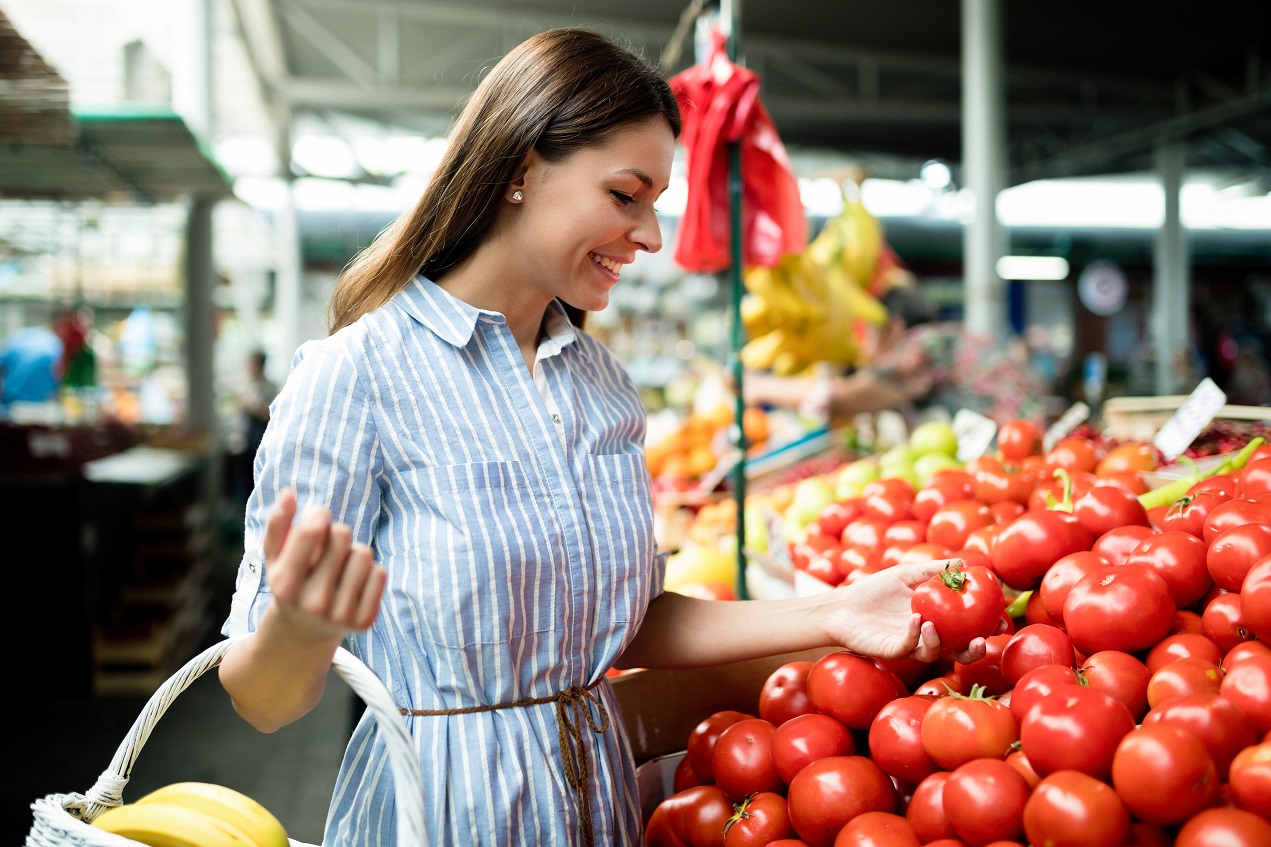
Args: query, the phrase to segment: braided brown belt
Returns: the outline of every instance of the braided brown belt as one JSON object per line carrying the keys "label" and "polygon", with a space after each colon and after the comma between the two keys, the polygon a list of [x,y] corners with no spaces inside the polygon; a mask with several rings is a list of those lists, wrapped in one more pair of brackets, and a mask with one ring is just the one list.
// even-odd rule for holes
{"label": "braided brown belt", "polygon": [[[610,717],[603,703],[591,690],[603,681],[603,677],[587,686],[572,686],[549,696],[525,698],[512,703],[432,710],[400,708],[401,714],[412,716],[439,716],[468,714],[554,703],[565,778],[578,797],[584,847],[594,847],[594,836],[589,795],[585,790],[590,774],[589,758],[583,745],[582,726],[583,718],[592,731],[598,734],[604,733],[610,727]],[[599,723],[589,706],[594,704],[599,714]]]}

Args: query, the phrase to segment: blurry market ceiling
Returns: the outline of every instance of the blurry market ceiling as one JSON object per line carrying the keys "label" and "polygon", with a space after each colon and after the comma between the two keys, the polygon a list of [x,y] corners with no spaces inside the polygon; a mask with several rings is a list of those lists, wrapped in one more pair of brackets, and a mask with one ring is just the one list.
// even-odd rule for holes
{"label": "blurry market ceiling", "polygon": [[[1010,185],[1041,179],[1152,171],[1154,149],[1161,141],[1187,139],[1187,169],[1204,169],[1271,190],[1271,28],[1265,27],[1265,3],[1235,2],[1198,6],[1180,3],[1000,0]],[[458,105],[497,58],[526,37],[553,25],[587,25],[619,36],[673,73],[696,61],[693,20],[702,4],[690,0],[231,0],[266,101],[289,130],[297,120],[318,118],[333,126],[343,116],[420,134],[444,135]],[[761,75],[761,97],[791,153],[821,151],[863,165],[871,176],[909,179],[927,159],[944,160],[957,172],[961,154],[961,3],[950,0],[838,0],[828,3],[793,0],[736,0],[741,62]]]}

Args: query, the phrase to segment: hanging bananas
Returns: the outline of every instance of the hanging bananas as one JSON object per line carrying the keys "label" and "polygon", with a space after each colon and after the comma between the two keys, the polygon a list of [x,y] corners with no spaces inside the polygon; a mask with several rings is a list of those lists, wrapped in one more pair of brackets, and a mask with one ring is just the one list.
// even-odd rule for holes
{"label": "hanging bananas", "polygon": [[93,822],[93,826],[152,847],[288,847],[289,842],[284,828],[275,816],[254,799],[227,787],[208,783],[182,782],[162,787],[132,803],[106,810]]}

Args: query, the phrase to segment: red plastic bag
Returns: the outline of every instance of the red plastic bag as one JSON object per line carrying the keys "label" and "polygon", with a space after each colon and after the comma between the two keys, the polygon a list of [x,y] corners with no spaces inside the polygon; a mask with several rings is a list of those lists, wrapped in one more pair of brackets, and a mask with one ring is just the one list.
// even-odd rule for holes
{"label": "red plastic bag", "polygon": [[681,141],[687,153],[688,190],[686,208],[677,232],[674,258],[685,270],[714,274],[732,265],[728,186],[728,143],[739,142],[741,153],[743,265],[775,266],[785,254],[802,252],[807,244],[807,223],[795,178],[786,151],[769,115],[759,99],[759,76],[729,61],[724,50],[725,36],[715,31],[706,60],[674,76],[669,82],[679,102],[683,118]]}

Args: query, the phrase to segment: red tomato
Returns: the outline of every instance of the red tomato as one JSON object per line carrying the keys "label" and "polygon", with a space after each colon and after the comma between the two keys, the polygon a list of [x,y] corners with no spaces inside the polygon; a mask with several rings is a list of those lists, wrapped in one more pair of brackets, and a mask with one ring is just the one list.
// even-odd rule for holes
{"label": "red tomato", "polygon": [[898,800],[893,782],[870,759],[860,756],[838,756],[819,759],[800,770],[789,786],[788,805],[790,820],[796,833],[812,847],[831,847],[838,832],[854,817],[869,811],[895,812]]}
{"label": "red tomato", "polygon": [[935,698],[929,695],[911,695],[893,700],[882,708],[871,724],[868,735],[868,745],[871,758],[887,775],[915,785],[939,769],[922,745],[921,727],[925,716]]}
{"label": "red tomato", "polygon": [[915,786],[905,811],[905,816],[909,820],[922,843],[928,845],[943,839],[953,839],[958,838],[946,816],[943,804],[943,791],[952,771],[942,770],[934,773]]}
{"label": "red tomato", "polygon": [[814,522],[821,534],[831,538],[839,539],[847,525],[863,515],[863,498],[857,497],[849,497],[833,501],[822,508]]}
{"label": "red tomato", "polygon": [[915,587],[911,599],[911,610],[921,615],[922,619],[933,623],[940,638],[942,647],[954,652],[964,650],[974,638],[994,635],[1006,603],[996,575],[991,570],[981,567],[964,568],[958,565],[947,565],[940,573]]}
{"label": "red tomato", "polygon": [[1228,772],[1233,760],[1240,751],[1256,743],[1257,734],[1248,719],[1240,709],[1217,693],[1197,693],[1174,698],[1151,709],[1142,719],[1142,726],[1163,723],[1179,727],[1195,735],[1211,754],[1220,777]]}
{"label": "red tomato", "polygon": [[1112,650],[1098,652],[1089,656],[1082,665],[1080,669],[1089,687],[1107,693],[1123,704],[1137,721],[1148,711],[1146,691],[1151,674],[1146,665],[1134,656],[1124,651]]}
{"label": "red tomato", "polygon": [[974,476],[962,469],[949,468],[938,471],[927,478],[915,494],[912,509],[916,519],[929,522],[933,514],[942,506],[954,501],[974,499]]}
{"label": "red tomato", "polygon": [[722,710],[711,715],[703,720],[691,731],[686,744],[686,756],[693,771],[702,783],[714,783],[713,756],[715,745],[721,733],[728,727],[741,720],[753,718],[753,715],[733,710]]}
{"label": "red tomato", "polygon": [[1047,570],[1059,559],[1074,552],[1091,549],[1094,537],[1075,516],[1066,512],[1046,510],[1026,512],[1007,525],[998,536],[990,553],[996,573],[1006,585],[1021,591],[1037,588]]}
{"label": "red tomato", "polygon": [[1125,471],[1123,472],[1110,472],[1101,477],[1096,477],[1098,481],[1095,486],[1110,486],[1120,488],[1137,496],[1147,492],[1149,488],[1142,472],[1136,471]]}
{"label": "red tomato", "polygon": [[1202,536],[1206,543],[1212,543],[1216,537],[1226,530],[1248,524],[1271,524],[1271,501],[1261,497],[1257,499],[1234,498],[1215,505],[1205,520],[1202,530]]}
{"label": "red tomato", "polygon": [[795,834],[789,818],[787,800],[781,793],[759,792],[748,796],[735,806],[735,812],[725,826],[724,837],[724,847],[764,847],[775,840],[790,837]]}
{"label": "red tomato", "polygon": [[1200,657],[1218,666],[1221,662],[1224,655],[1211,640],[1198,633],[1178,633],[1168,635],[1150,649],[1145,661],[1149,671],[1154,672],[1164,665],[1175,660],[1192,656]]}
{"label": "red tomato", "polygon": [[914,493],[909,484],[905,483],[908,488],[907,494],[895,491],[880,492],[869,494],[862,491],[862,513],[864,517],[880,519],[888,523],[893,523],[897,521],[914,519],[912,508]]}
{"label": "red tomato", "polygon": [[1177,608],[1187,607],[1201,599],[1213,584],[1206,562],[1207,547],[1200,538],[1185,532],[1176,530],[1160,532],[1146,537],[1125,559],[1125,563],[1145,566],[1155,571],[1163,577],[1169,587]]}
{"label": "red tomato", "polygon": [[1075,669],[1069,666],[1050,664],[1037,667],[1023,674],[1012,690],[1008,707],[1021,723],[1023,718],[1037,701],[1049,695],[1058,688],[1067,685],[1082,685],[1081,677]]}
{"label": "red tomato", "polygon": [[1057,771],[1072,769],[1103,780],[1109,775],[1116,747],[1124,736],[1135,727],[1135,719],[1124,705],[1110,695],[1096,689],[1077,686],[1058,688],[1048,696],[1039,699],[1028,711],[1020,725],[1020,743],[1036,772],[1044,777]]}
{"label": "red tomato", "polygon": [[899,501],[912,503],[916,495],[916,491],[913,485],[904,479],[897,477],[881,477],[871,481],[862,487],[861,497],[880,496],[889,497]]}
{"label": "red tomato", "polygon": [[838,651],[827,654],[816,661],[808,672],[807,689],[811,701],[819,712],[832,716],[851,729],[867,729],[881,708],[897,696],[901,686],[895,675],[871,660],[845,651]]}
{"label": "red tomato", "polygon": [[1024,835],[1023,810],[1031,792],[1028,782],[1016,769],[1002,760],[983,758],[963,764],[953,771],[944,788],[943,801],[946,817],[958,836],[971,845],[982,845],[997,840],[1011,839]]}
{"label": "red tomato", "polygon": [[976,689],[970,695],[942,697],[935,700],[924,715],[920,731],[923,748],[940,767],[951,770],[976,758],[1004,759],[1013,743],[1019,738],[1016,719],[1007,706],[995,699],[986,698]]}
{"label": "red tomato", "polygon": [[986,651],[983,657],[971,663],[954,662],[954,674],[958,679],[961,691],[968,692],[975,686],[981,686],[986,696],[998,696],[1008,692],[1012,685],[1003,677],[1001,670],[1001,655],[1013,634],[1008,631],[990,636],[985,639]]}
{"label": "red tomato", "polygon": [[1248,629],[1257,637],[1263,639],[1271,639],[1271,556],[1264,556],[1258,560],[1249,568],[1239,590],[1241,616]]}
{"label": "red tomato", "polygon": [[1169,724],[1160,723],[1134,729],[1121,740],[1112,763],[1112,784],[1132,815],[1142,822],[1164,826],[1180,823],[1211,804],[1219,779],[1213,760],[1199,739],[1186,730]]}
{"label": "red tomato", "polygon": [[1023,817],[1025,833],[1030,844],[1052,847],[1122,847],[1130,827],[1129,813],[1117,793],[1107,784],[1078,771],[1062,770],[1043,777],[1034,788],[1025,806]]}
{"label": "red tomato", "polygon": [[1149,526],[1146,510],[1136,495],[1126,490],[1111,486],[1097,486],[1074,498],[1073,513],[1096,538],[1115,528],[1130,525]]}
{"label": "red tomato", "polygon": [[1247,658],[1254,655],[1271,655],[1271,648],[1261,641],[1242,641],[1227,651],[1220,664],[1225,673],[1237,664]]}
{"label": "red tomato", "polygon": [[1193,611],[1185,609],[1181,609],[1176,612],[1175,621],[1169,634],[1191,633],[1203,635],[1203,622],[1201,616],[1197,613]]}
{"label": "red tomato", "polygon": [[1223,679],[1223,672],[1217,664],[1199,656],[1188,656],[1168,663],[1154,671],[1148,684],[1147,693],[1149,707],[1157,707],[1177,697],[1199,693],[1218,693]]}
{"label": "red tomato", "polygon": [[764,791],[781,792],[785,787],[777,773],[772,760],[771,742],[776,728],[769,722],[756,717],[736,722],[722,731],[715,745],[712,763],[716,783],[733,801],[740,801],[752,793]]}
{"label": "red tomato", "polygon": [[890,521],[862,516],[848,524],[841,535],[841,543],[846,548],[858,550],[868,555],[880,556],[883,549],[883,538]]}
{"label": "red tomato", "polygon": [[673,793],[678,793],[692,787],[704,784],[693,771],[688,757],[684,756],[676,766],[673,773],[672,788]]}
{"label": "red tomato", "polygon": [[1071,435],[1059,440],[1045,455],[1046,463],[1051,469],[1061,468],[1071,471],[1078,470],[1093,473],[1101,457],[1098,449],[1091,439]]}
{"label": "red tomato", "polygon": [[829,756],[844,756],[855,754],[855,741],[850,731],[836,719],[824,714],[812,713],[794,717],[777,727],[771,740],[771,750],[772,762],[778,776],[787,786],[801,769],[811,762]]}
{"label": "red tomato", "polygon": [[807,693],[807,677],[813,663],[809,661],[795,661],[784,664],[770,674],[760,691],[758,705],[759,717],[777,726],[796,716],[817,711]]}
{"label": "red tomato", "polygon": [[1173,623],[1176,609],[1169,587],[1163,578],[1153,570],[1139,565],[1126,564],[1096,569],[1079,580],[1071,589],[1065,601],[1063,619],[1066,629],[1076,648],[1087,655],[1104,650],[1119,650],[1131,653],[1149,648],[1166,635]]}
{"label": "red tomato", "polygon": [[1093,570],[1106,564],[1105,560],[1092,551],[1078,551],[1062,557],[1052,564],[1042,578],[1038,591],[1048,614],[1054,619],[1062,621],[1063,605],[1072,586],[1081,578]]}
{"label": "red tomato", "polygon": [[1258,731],[1264,733],[1271,729],[1271,656],[1250,656],[1234,665],[1223,677],[1220,691],[1221,695],[1239,707]]}
{"label": "red tomato", "polygon": [[936,544],[921,542],[903,551],[896,560],[898,564],[918,563],[934,561],[951,558],[953,551],[949,548]]}
{"label": "red tomato", "polygon": [[1024,505],[1035,484],[1036,473],[1027,471],[1014,471],[992,456],[985,455],[973,460],[967,464],[965,469],[972,474],[975,480],[975,498],[989,505],[1010,500]]}
{"label": "red tomato", "polygon": [[1222,499],[1231,499],[1237,496],[1243,472],[1232,473],[1219,474],[1197,481],[1188,489],[1187,494],[1191,495],[1203,492],[1218,494]]}
{"label": "red tomato", "polygon": [[1202,539],[1205,520],[1216,505],[1231,498],[1212,491],[1200,491],[1181,498],[1168,507],[1161,525],[1161,529],[1183,531]]}
{"label": "red tomato", "polygon": [[1271,458],[1261,458],[1247,464],[1239,476],[1239,485],[1234,495],[1243,498],[1252,498],[1264,494],[1271,493]]}
{"label": "red tomato", "polygon": [[1045,606],[1039,590],[1034,590],[1027,598],[1023,619],[1024,626],[1042,624],[1062,629],[1062,620],[1051,617]]}
{"label": "red tomato", "polygon": [[968,535],[966,547],[983,553],[991,558],[992,549],[997,537],[1006,526],[999,523],[974,530]]}
{"label": "red tomato", "polygon": [[1076,664],[1072,640],[1062,628],[1046,624],[1030,624],[1017,631],[1007,643],[1002,653],[1001,666],[1003,677],[1014,685],[1029,671],[1046,665],[1057,664],[1071,668]]}
{"label": "red tomato", "polygon": [[920,847],[921,843],[918,838],[911,823],[904,816],[885,812],[865,812],[851,819],[840,831],[833,843],[833,847]]}
{"label": "red tomato", "polygon": [[1233,756],[1228,771],[1229,796],[1234,805],[1271,820],[1271,743],[1249,743]]}
{"label": "red tomato", "polygon": [[1202,633],[1214,641],[1221,650],[1229,651],[1241,642],[1252,639],[1254,635],[1244,622],[1241,598],[1240,593],[1223,591],[1214,595],[1205,606],[1202,615]]}
{"label": "red tomato", "polygon": [[1003,525],[1008,524],[1027,510],[1024,505],[1011,500],[1007,500],[992,504],[989,507],[996,523]]}
{"label": "red tomato", "polygon": [[1263,847],[1271,843],[1271,823],[1248,811],[1234,808],[1214,808],[1202,811],[1183,824],[1179,830],[1173,847]]}
{"label": "red tomato", "polygon": [[1091,474],[1083,472],[1055,471],[1056,478],[1050,481],[1044,476],[1040,477],[1038,483],[1030,493],[1026,507],[1031,510],[1042,510],[1056,508],[1071,512],[1073,502],[1095,486],[1099,478]]}
{"label": "red tomato", "polygon": [[1206,566],[1214,584],[1228,591],[1239,592],[1247,574],[1255,562],[1271,554],[1271,524],[1261,523],[1251,523],[1231,527],[1214,536],[1208,543]]}
{"label": "red tomato", "polygon": [[978,500],[967,499],[949,502],[939,507],[932,515],[926,527],[925,540],[956,550],[964,547],[971,532],[976,529],[996,523],[993,515],[988,506]]}
{"label": "red tomato", "polygon": [[714,785],[701,785],[675,794],[659,803],[653,811],[645,828],[645,847],[724,847],[724,827],[734,813],[733,805],[721,789]]}
{"label": "red tomato", "polygon": [[1090,549],[1102,558],[1110,565],[1120,565],[1130,553],[1134,551],[1144,540],[1156,532],[1150,527],[1138,525],[1131,525],[1113,529],[1096,538]]}
{"label": "red tomato", "polygon": [[900,546],[907,548],[927,540],[927,523],[916,519],[897,520],[884,531],[883,542],[884,546]]}
{"label": "red tomato", "polygon": [[1131,441],[1119,445],[1111,449],[1098,463],[1094,473],[1100,476],[1110,473],[1129,471],[1154,471],[1160,466],[1160,453],[1151,443],[1135,442]]}
{"label": "red tomato", "polygon": [[1003,423],[997,432],[996,441],[997,451],[1003,459],[1009,462],[1018,462],[1026,457],[1041,454],[1043,430],[1036,422],[1026,419],[1014,418]]}

